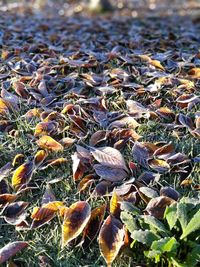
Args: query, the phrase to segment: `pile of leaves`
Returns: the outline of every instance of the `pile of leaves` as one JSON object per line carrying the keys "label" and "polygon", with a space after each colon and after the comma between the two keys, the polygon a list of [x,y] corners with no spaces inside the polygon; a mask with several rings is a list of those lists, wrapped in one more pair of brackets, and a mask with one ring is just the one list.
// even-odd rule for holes
{"label": "pile of leaves", "polygon": [[[200,130],[200,105],[199,80],[200,76],[199,23],[186,18],[172,17],[134,20],[128,17],[107,17],[103,18],[71,17],[48,18],[31,15],[0,14],[0,51],[1,55],[0,66],[1,95],[0,102],[0,130],[1,148],[0,190],[1,238],[0,263],[9,262],[10,266],[19,266],[24,263],[34,266],[37,255],[37,266],[59,266],[71,250],[74,254],[77,247],[82,249],[88,254],[98,240],[100,252],[109,267],[118,255],[128,255],[138,264],[164,264],[161,266],[195,266],[199,261],[199,234],[200,226],[199,173],[200,152],[199,148]],[[52,250],[58,248],[57,255],[48,255],[47,250]],[[17,261],[10,258],[23,249]],[[74,266],[81,266],[77,259]]]}

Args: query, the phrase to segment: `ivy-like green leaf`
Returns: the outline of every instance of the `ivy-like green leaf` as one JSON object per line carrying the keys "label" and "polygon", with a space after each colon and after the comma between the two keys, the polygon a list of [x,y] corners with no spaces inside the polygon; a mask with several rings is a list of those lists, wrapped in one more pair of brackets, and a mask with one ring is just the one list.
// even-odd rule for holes
{"label": "ivy-like green leaf", "polygon": [[163,238],[159,240],[153,242],[151,246],[152,251],[153,250],[157,250],[161,252],[161,253],[168,252],[172,252],[176,251],[178,246],[179,246],[179,244],[174,237],[165,237],[167,238]]}
{"label": "ivy-like green leaf", "polygon": [[169,226],[170,230],[174,227],[177,221],[177,204],[175,203],[167,207],[166,208],[164,215],[165,220],[166,219]]}
{"label": "ivy-like green leaf", "polygon": [[163,223],[154,217],[150,215],[142,215],[144,216],[140,216],[144,219],[144,222],[155,228],[156,230],[160,232],[164,232],[167,235],[169,233],[167,229],[166,228]]}
{"label": "ivy-like green leaf", "polygon": [[190,254],[189,252],[186,260],[186,266],[194,267],[197,266],[197,265],[200,261],[200,245],[196,245],[192,250],[191,252],[190,250]]}
{"label": "ivy-like green leaf", "polygon": [[149,230],[136,230],[131,232],[131,238],[136,239],[134,240],[138,240],[137,241],[150,246],[151,245],[153,241],[158,240],[159,240],[160,237],[151,231]]}
{"label": "ivy-like green leaf", "polygon": [[129,202],[125,201],[121,202],[121,207],[120,205],[121,210],[127,211],[134,215],[138,215],[141,214],[141,210]]}
{"label": "ivy-like green leaf", "polygon": [[187,211],[186,206],[184,203],[178,203],[177,206],[177,217],[181,225],[182,231],[184,231],[187,225],[188,221]]}
{"label": "ivy-like green leaf", "polygon": [[121,216],[120,216],[122,221],[125,225],[129,232],[132,233],[133,231],[138,229],[138,227],[135,220],[131,214],[127,212],[123,211],[121,212]]}
{"label": "ivy-like green leaf", "polygon": [[200,229],[200,211],[199,209],[187,225],[184,230],[182,235],[181,235],[180,239],[183,239],[193,232],[199,229]]}

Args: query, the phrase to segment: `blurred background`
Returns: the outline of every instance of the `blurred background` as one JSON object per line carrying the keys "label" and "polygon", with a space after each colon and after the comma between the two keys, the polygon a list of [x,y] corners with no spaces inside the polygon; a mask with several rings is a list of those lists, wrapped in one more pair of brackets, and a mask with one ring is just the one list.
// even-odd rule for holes
{"label": "blurred background", "polygon": [[44,12],[48,14],[56,14],[62,16],[70,16],[76,14],[85,14],[85,13],[93,15],[94,14],[104,14],[108,11],[114,12],[112,14],[117,14],[130,16],[135,17],[147,15],[150,16],[159,15],[157,16],[172,15],[191,15],[196,17],[200,16],[200,0],[135,0],[70,0],[21,0],[17,1],[13,0],[2,0],[0,3],[0,11],[21,12],[28,12],[38,14],[41,12]]}

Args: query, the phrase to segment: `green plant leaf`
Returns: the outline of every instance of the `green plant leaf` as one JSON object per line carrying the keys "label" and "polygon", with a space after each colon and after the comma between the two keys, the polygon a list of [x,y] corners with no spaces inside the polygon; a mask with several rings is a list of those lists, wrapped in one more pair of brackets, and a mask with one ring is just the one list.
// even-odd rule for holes
{"label": "green plant leaf", "polygon": [[131,214],[127,212],[123,211],[121,212],[121,216],[120,216],[122,221],[125,225],[129,232],[132,233],[133,231],[138,229],[138,227],[135,220]]}
{"label": "green plant leaf", "polygon": [[189,252],[186,260],[186,266],[188,266],[192,267],[197,266],[197,263],[200,263],[200,245],[196,245],[192,250],[192,251]]}
{"label": "green plant leaf", "polygon": [[186,227],[188,222],[187,209],[187,205],[183,203],[178,203],[177,206],[177,217],[181,225],[181,226],[183,233]]}
{"label": "green plant leaf", "polygon": [[182,235],[181,235],[180,239],[183,239],[193,232],[199,229],[200,229],[200,211],[199,209],[187,225],[184,230]]}
{"label": "green plant leaf", "polygon": [[125,201],[121,202],[121,207],[120,205],[121,210],[127,211],[134,215],[138,215],[141,214],[141,210],[129,202],[128,201]]}
{"label": "green plant leaf", "polygon": [[155,259],[155,261],[157,264],[160,260],[160,255],[161,255],[160,251],[156,250],[152,250],[148,251],[145,251],[144,254],[147,258]]}
{"label": "green plant leaf", "polygon": [[161,252],[161,253],[168,252],[174,252],[176,251],[178,246],[179,246],[179,244],[175,238],[173,237],[165,237],[167,238],[163,238],[159,240],[153,242],[151,246],[152,251],[153,250],[157,250]]}
{"label": "green plant leaf", "polygon": [[153,241],[158,240],[160,237],[152,232],[153,231],[147,230],[136,230],[131,232],[131,238],[132,238],[144,244],[146,244],[150,246],[151,245]]}
{"label": "green plant leaf", "polygon": [[169,234],[168,230],[165,228],[164,224],[154,217],[150,215],[142,215],[144,216],[140,216],[143,218],[145,223],[148,224],[153,227],[158,231],[163,232],[167,235]]}
{"label": "green plant leaf", "polygon": [[189,267],[185,265],[186,264],[180,263],[176,260],[178,259],[176,259],[172,257],[171,256],[171,261],[173,265],[171,266],[178,267]]}
{"label": "green plant leaf", "polygon": [[170,230],[174,227],[177,221],[177,203],[175,203],[167,207],[166,208],[164,215],[165,220],[166,219],[169,226]]}

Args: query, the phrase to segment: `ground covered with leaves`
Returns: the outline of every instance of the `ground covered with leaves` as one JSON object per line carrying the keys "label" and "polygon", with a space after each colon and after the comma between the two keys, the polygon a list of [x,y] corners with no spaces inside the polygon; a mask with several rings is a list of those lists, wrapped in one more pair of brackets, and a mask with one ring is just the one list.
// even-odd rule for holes
{"label": "ground covered with leaves", "polygon": [[112,14],[99,17],[95,16],[48,17],[26,13],[26,15],[2,12],[0,18],[0,82],[1,86],[0,115],[0,264],[11,266],[106,266],[159,266],[197,266],[200,259],[200,201],[199,197],[200,153],[200,53],[199,49],[200,37],[200,24],[198,19],[173,16],[146,18],[133,18],[129,16],[116,16]]}

